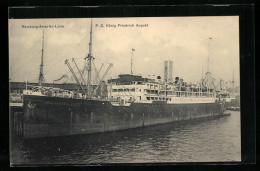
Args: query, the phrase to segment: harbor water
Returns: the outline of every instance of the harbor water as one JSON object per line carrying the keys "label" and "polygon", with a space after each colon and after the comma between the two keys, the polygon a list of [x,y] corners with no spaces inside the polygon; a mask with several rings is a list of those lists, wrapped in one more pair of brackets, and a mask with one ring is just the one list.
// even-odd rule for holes
{"label": "harbor water", "polygon": [[10,144],[11,148],[10,160],[12,165],[33,165],[44,164],[48,165],[93,164],[126,163],[151,163],[200,162],[224,162],[241,161],[240,111],[229,111],[231,115],[212,120],[191,122],[185,122],[181,124],[173,123],[166,124],[114,132],[89,135],[83,135],[63,137],[48,138],[44,138],[28,140],[22,140],[13,138]]}

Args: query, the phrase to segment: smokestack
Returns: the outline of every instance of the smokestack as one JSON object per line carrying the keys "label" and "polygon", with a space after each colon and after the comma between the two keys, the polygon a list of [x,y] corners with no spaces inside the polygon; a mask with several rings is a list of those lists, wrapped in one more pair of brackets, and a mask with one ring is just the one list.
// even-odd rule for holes
{"label": "smokestack", "polygon": [[172,82],[173,80],[173,71],[172,73],[173,69],[173,61],[169,61],[171,60],[167,61],[164,61],[164,81],[167,82]]}

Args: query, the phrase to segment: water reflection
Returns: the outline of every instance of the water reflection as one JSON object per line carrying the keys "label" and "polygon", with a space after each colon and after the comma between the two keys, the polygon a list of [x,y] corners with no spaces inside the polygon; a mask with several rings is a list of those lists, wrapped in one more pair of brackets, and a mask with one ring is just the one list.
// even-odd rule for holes
{"label": "water reflection", "polygon": [[13,143],[12,145],[11,162],[14,164],[85,164],[94,163],[130,163],[143,162],[147,163],[152,162],[196,162],[219,161],[241,161],[241,155],[240,122],[240,112],[232,112],[232,116],[224,117],[219,119],[207,121],[202,121],[194,123],[178,124],[172,124],[160,125],[149,127],[109,133],[53,138],[45,138]]}

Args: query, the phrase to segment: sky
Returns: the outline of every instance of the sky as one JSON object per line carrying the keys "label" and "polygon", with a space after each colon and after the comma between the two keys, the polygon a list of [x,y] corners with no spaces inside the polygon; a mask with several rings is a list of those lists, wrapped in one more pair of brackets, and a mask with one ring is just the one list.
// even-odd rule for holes
{"label": "sky", "polygon": [[[233,80],[233,70],[236,83],[239,82],[239,16],[218,16],[216,17],[151,17],[129,18],[93,18],[93,56],[95,59],[95,65],[98,71],[102,63],[104,63],[100,73],[101,78],[110,63],[114,65],[109,71],[106,78],[116,78],[120,74],[130,74],[132,49],[136,49],[133,53],[133,74],[146,77],[153,75],[163,77],[164,60],[173,60],[173,78],[177,76],[182,78],[188,82],[197,82],[207,70],[207,66],[209,63],[209,71],[216,80],[221,79],[228,81]],[[21,81],[38,82],[41,58],[43,29],[44,31],[44,74],[45,82],[52,82],[60,77],[65,73],[69,73],[69,69],[64,63],[65,59],[69,59],[71,65],[76,69],[74,64],[70,59],[75,58],[77,64],[81,69],[84,64],[84,59],[87,55],[89,50],[90,28],[91,19],[87,18],[72,18],[68,19],[9,19],[9,75],[12,81]],[[119,27],[123,24],[135,25],[133,27]],[[35,28],[40,25],[49,27],[48,28]],[[144,25],[144,27],[137,27],[137,25]]]}

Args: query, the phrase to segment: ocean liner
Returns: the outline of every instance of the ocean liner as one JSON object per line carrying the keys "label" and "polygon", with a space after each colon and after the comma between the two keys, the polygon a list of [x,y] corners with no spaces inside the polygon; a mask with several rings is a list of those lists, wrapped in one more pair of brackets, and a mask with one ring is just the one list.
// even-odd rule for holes
{"label": "ocean liner", "polygon": [[[99,83],[95,88],[91,84],[92,63],[94,59],[92,55],[92,20],[91,22],[89,52],[85,59],[87,64],[87,81],[84,81],[82,74],[78,68],[83,83],[79,81],[75,72],[67,59],[64,63],[67,65],[79,86],[80,92],[71,91],[58,88],[43,86],[43,47],[42,53],[38,86],[31,86],[23,91],[23,138],[30,138],[60,136],[97,133],[142,127],[172,122],[173,123],[185,120],[194,120],[224,116],[224,101],[220,98],[216,98],[216,94],[213,88],[206,84],[206,79],[202,80],[199,86],[191,85],[187,85],[183,80],[176,77],[176,80],[162,80],[159,76],[155,79],[145,78],[139,75],[127,74],[120,74],[118,78],[110,79],[105,82],[104,77],[100,78]],[[97,90],[101,88],[106,89],[106,95],[97,95]],[[113,64],[110,64],[105,74],[106,74]],[[206,77],[211,76],[208,71]]]}

